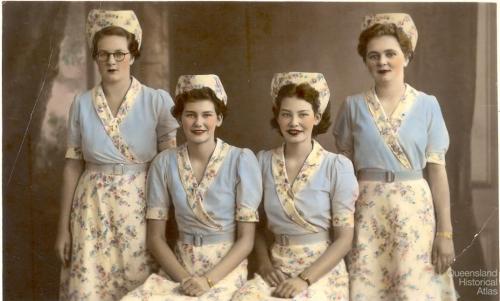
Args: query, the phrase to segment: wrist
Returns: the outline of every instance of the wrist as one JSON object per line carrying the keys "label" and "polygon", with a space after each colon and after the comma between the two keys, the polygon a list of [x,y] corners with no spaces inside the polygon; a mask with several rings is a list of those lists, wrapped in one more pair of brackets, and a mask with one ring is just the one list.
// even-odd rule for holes
{"label": "wrist", "polygon": [[311,286],[312,282],[309,277],[306,273],[302,272],[303,273],[300,273],[297,277],[305,282],[306,282],[308,287]]}
{"label": "wrist", "polygon": [[436,238],[439,237],[451,240],[453,239],[453,233],[450,231],[437,231],[435,235]]}
{"label": "wrist", "polygon": [[214,283],[211,278],[207,275],[204,276],[204,277],[210,289],[211,288],[214,286]]}

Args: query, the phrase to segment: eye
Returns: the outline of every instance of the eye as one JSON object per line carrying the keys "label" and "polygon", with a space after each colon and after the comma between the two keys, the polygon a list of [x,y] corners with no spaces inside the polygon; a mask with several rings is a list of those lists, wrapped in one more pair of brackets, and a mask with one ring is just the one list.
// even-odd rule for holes
{"label": "eye", "polygon": [[389,52],[385,55],[390,58],[396,56],[396,53],[394,52]]}
{"label": "eye", "polygon": [[282,117],[289,117],[292,115],[290,113],[286,112],[281,112],[280,115]]}
{"label": "eye", "polygon": [[369,56],[368,54],[368,59],[371,60],[378,60],[379,56],[375,54],[370,54]]}
{"label": "eye", "polygon": [[299,116],[302,118],[309,116],[309,113],[299,113]]}
{"label": "eye", "polygon": [[206,118],[212,117],[214,114],[212,113],[203,113],[203,117]]}

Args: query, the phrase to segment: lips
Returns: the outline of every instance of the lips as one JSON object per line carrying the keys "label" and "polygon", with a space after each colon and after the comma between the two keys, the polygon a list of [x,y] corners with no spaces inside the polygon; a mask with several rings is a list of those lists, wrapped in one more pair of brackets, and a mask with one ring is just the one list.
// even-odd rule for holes
{"label": "lips", "polygon": [[195,135],[201,135],[205,133],[207,131],[205,130],[191,130],[191,134],[192,133]]}
{"label": "lips", "polygon": [[290,135],[295,136],[301,133],[303,131],[297,130],[289,130],[286,132]]}
{"label": "lips", "polygon": [[378,70],[377,73],[382,74],[386,74],[390,72],[392,70]]}

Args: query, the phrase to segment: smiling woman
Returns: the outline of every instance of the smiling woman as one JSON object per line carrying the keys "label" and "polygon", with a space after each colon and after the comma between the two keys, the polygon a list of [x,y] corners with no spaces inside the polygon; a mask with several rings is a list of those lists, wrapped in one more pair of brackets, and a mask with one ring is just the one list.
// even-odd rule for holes
{"label": "smiling woman", "polygon": [[[217,138],[215,132],[222,124],[227,102],[227,96],[217,75],[184,75],[179,78],[176,90],[175,106],[172,111],[182,125],[183,132],[187,142],[176,149],[162,152],[155,158],[148,176],[148,206],[147,210],[148,228],[148,245],[155,258],[162,268],[159,274],[152,274],[142,286],[128,294],[123,300],[151,301],[172,300],[212,300],[229,301],[235,291],[241,287],[247,278],[247,258],[253,247],[255,223],[258,219],[257,209],[261,200],[262,192],[261,176],[256,158],[250,150],[234,147]],[[180,235],[173,252],[165,238],[168,213],[172,206],[175,210],[175,216]]]}

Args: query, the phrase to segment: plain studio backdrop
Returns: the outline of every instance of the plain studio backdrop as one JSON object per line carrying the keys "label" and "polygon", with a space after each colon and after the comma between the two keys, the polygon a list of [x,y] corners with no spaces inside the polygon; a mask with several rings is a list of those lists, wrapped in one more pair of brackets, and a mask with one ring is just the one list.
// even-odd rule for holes
{"label": "plain studio backdrop", "polygon": [[[188,3],[174,2],[4,2],[3,7],[3,240],[4,300],[57,300],[59,280],[59,265],[53,250],[59,211],[59,196],[65,148],[65,125],[70,104],[75,94],[93,87],[99,80],[94,63],[89,55],[85,38],[85,22],[88,11],[93,8],[134,9],[144,31],[141,57],[134,64],[132,72],[145,85],[168,90],[172,94],[179,74],[219,74],[229,97],[229,114],[218,134],[221,138],[234,145],[256,151],[277,146],[282,140],[269,124],[271,116],[270,82],[274,73],[286,71],[320,72],[324,74],[332,92],[332,119],[347,96],[369,89],[373,82],[356,50],[362,17],[368,13],[405,12],[412,16],[418,29],[419,37],[414,59],[406,70],[406,80],[415,88],[438,97],[452,142],[446,157],[449,177],[456,252],[460,254],[454,266],[455,271],[498,270],[498,218],[496,54],[496,4],[461,3],[269,3],[235,2]],[[464,285],[464,277],[456,275],[456,288],[466,301],[497,300],[497,296],[488,296],[497,286]],[[334,151],[335,142],[331,130],[317,138],[327,150]]]}

